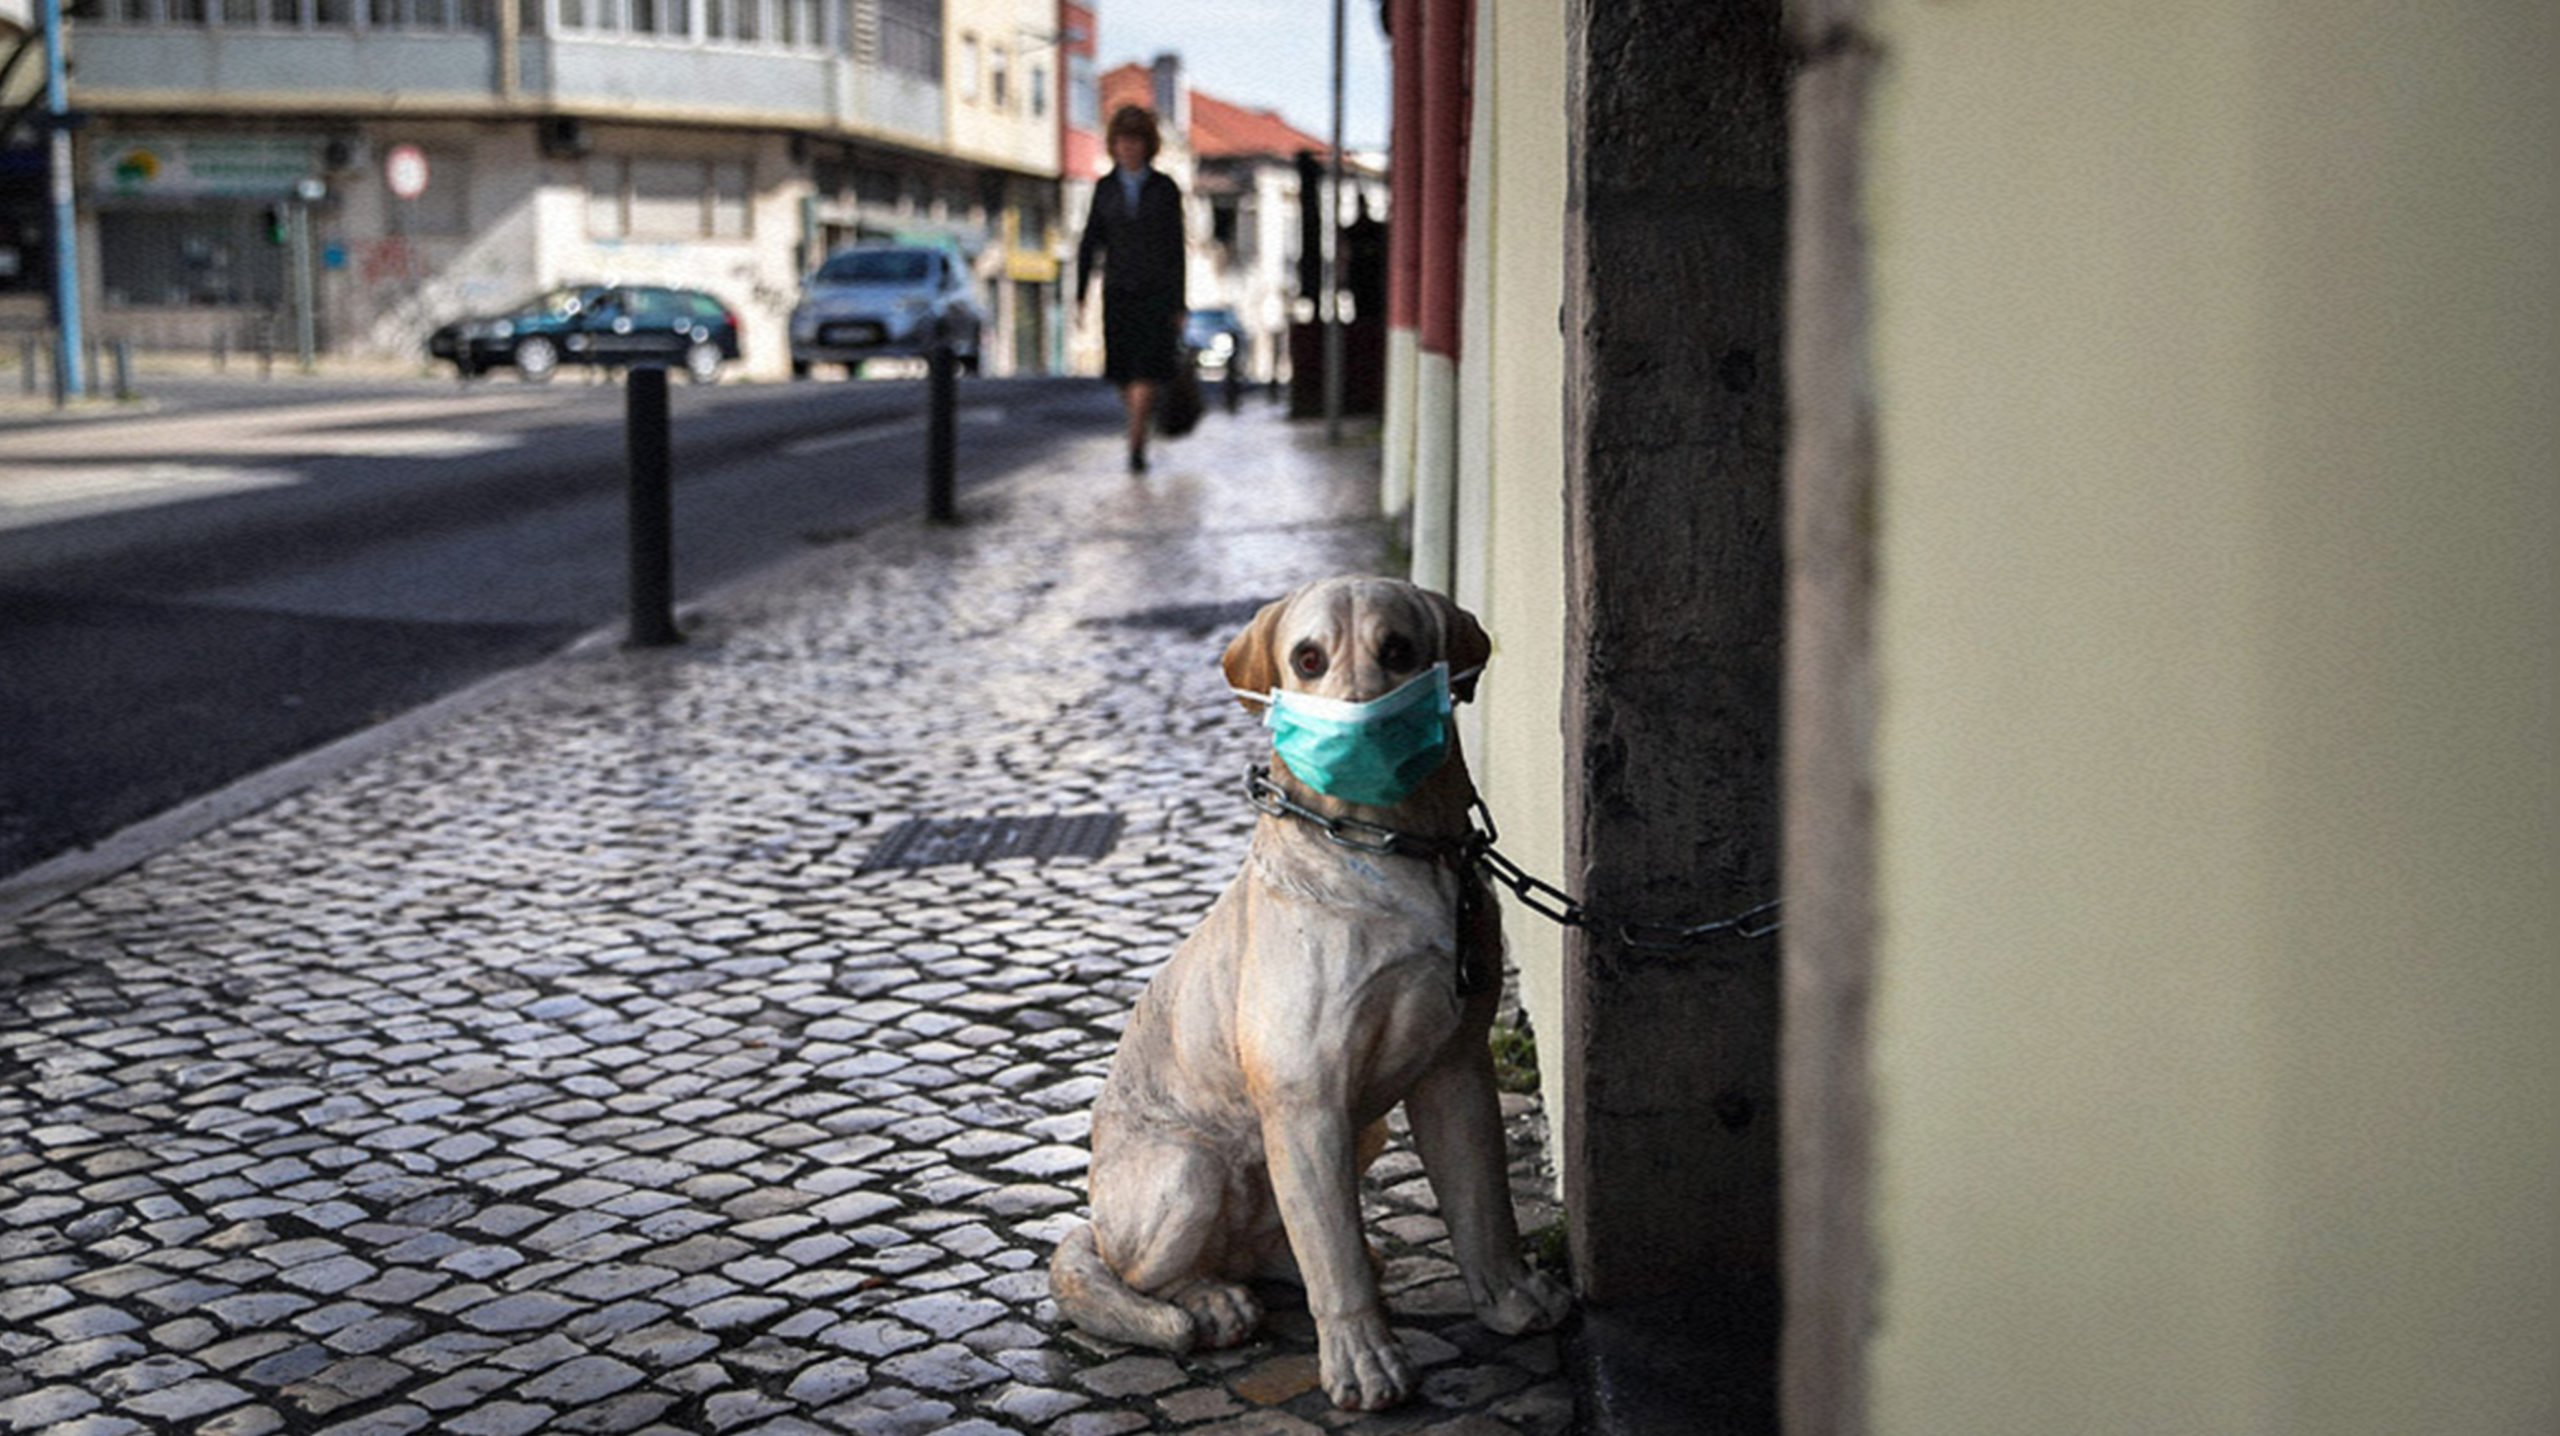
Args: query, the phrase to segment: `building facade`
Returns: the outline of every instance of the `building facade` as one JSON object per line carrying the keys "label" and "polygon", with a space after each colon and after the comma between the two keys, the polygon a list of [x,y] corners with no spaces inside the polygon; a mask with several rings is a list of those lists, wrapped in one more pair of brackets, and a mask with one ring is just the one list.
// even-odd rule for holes
{"label": "building facade", "polygon": [[323,352],[408,358],[434,324],[560,283],[594,280],[680,284],[713,292],[743,319],[743,368],[764,377],[787,373],[785,322],[801,276],[834,247],[872,237],[944,243],[968,257],[992,318],[988,363],[998,372],[1049,367],[1056,218],[1058,51],[1051,0],[387,0],[114,0],[73,28],[81,133],[80,199],[91,327],[150,345],[200,348],[300,325]]}
{"label": "building facade", "polygon": [[[2560,1059],[2548,1016],[2560,1007],[2560,795],[2553,766],[2560,347],[2560,11],[2526,0],[2433,13],[2299,0],[1952,6],[1917,0],[1499,5],[1393,0],[1397,43],[1461,43],[1464,110],[1463,227],[1425,256],[1461,283],[1451,389],[1448,474],[1411,487],[1417,573],[1445,576],[1496,637],[1466,745],[1511,857],[1628,917],[1692,921],[1730,914],[1776,868],[1787,906],[1780,935],[1648,955],[1602,934],[1512,922],[1564,1165],[1586,1338],[1783,1263],[1783,1320],[1753,1309],[1737,1396],[1799,1436],[1954,1432],[2513,1433],[2560,1423]],[[1732,1305],[1649,1320],[1675,1365],[1713,1371],[1736,1344]]]}

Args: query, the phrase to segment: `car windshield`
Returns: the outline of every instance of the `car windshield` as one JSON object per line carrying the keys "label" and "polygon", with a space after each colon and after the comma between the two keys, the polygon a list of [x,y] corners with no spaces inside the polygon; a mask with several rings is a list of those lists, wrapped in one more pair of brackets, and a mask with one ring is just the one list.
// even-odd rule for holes
{"label": "car windshield", "polygon": [[1191,321],[1194,327],[1205,329],[1222,329],[1236,327],[1237,322],[1233,310],[1225,308],[1205,308],[1191,310]]}
{"label": "car windshield", "polygon": [[818,270],[817,279],[832,283],[878,283],[922,281],[928,277],[930,256],[927,252],[914,250],[854,250],[834,255]]}

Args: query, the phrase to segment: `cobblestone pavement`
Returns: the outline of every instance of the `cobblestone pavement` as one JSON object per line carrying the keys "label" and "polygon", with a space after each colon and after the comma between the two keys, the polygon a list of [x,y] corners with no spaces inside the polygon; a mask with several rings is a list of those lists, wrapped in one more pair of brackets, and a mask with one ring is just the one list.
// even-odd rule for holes
{"label": "cobblestone pavement", "polygon": [[[1368,1199],[1397,1321],[1429,1374],[1416,1401],[1382,1416],[1336,1413],[1316,1387],[1311,1323],[1286,1297],[1263,1340],[1179,1362],[1062,1330],[1045,1288],[1049,1246],[1078,1214],[1089,1109],[1127,1004],[1236,866],[1252,819],[1237,784],[1259,732],[1224,692],[1215,658],[1254,604],[1309,576],[1379,564],[1370,463],[1261,413],[1215,417],[1132,481],[1109,440],[1063,447],[1055,464],[970,494],[963,528],[884,525],[704,604],[682,649],[633,653],[599,642],[539,667],[434,731],[0,930],[0,1431],[261,1433],[806,1432],[1097,1435],[1141,1431],[1555,1436],[1574,1420],[1555,1338],[1501,1339],[1472,1321],[1417,1161],[1400,1142],[1371,1174]],[[865,856],[906,819],[1087,813],[1123,819],[1108,855],[864,871]],[[1545,1222],[1534,1107],[1512,1098],[1524,1229]]]}

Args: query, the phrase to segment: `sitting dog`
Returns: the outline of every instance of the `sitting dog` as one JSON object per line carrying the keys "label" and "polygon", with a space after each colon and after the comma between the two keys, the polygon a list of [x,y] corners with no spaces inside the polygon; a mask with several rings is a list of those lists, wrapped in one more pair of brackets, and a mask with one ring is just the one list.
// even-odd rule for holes
{"label": "sitting dog", "polygon": [[1093,1113],[1090,1221],[1062,1239],[1051,1264],[1053,1294],[1067,1318],[1096,1336],[1177,1353],[1245,1341],[1263,1315],[1245,1280],[1265,1276],[1302,1283],[1318,1329],[1321,1381],[1337,1406],[1378,1410],[1410,1394],[1415,1370],[1388,1323],[1361,1223],[1359,1175],[1385,1144],[1384,1116],[1402,1101],[1478,1319],[1505,1335],[1547,1327],[1566,1315],[1568,1295],[1521,1259],[1487,1035],[1499,993],[1499,918],[1466,850],[1474,791],[1448,720],[1490,652],[1479,623],[1446,599],[1400,581],[1343,577],[1311,584],[1265,607],[1223,655],[1228,682],[1273,731],[1273,762],[1256,798],[1265,811],[1242,869],[1138,1000]]}

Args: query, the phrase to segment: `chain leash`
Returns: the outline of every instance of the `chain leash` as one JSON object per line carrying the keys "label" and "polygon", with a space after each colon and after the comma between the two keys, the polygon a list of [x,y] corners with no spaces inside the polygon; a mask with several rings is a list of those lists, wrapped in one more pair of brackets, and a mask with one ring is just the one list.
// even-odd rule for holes
{"label": "chain leash", "polygon": [[1427,838],[1372,823],[1324,814],[1293,800],[1270,777],[1266,767],[1255,765],[1246,770],[1246,792],[1251,805],[1266,814],[1310,823],[1329,843],[1366,853],[1404,856],[1469,865],[1507,889],[1529,910],[1558,924],[1611,938],[1633,951],[1675,953],[1727,935],[1747,940],[1765,939],[1781,930],[1781,899],[1772,899],[1726,917],[1690,924],[1647,922],[1599,913],[1554,884],[1535,877],[1497,849],[1498,831],[1480,794],[1473,799],[1474,830],[1465,840]]}

